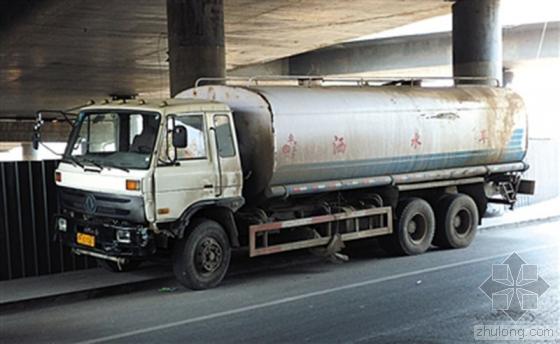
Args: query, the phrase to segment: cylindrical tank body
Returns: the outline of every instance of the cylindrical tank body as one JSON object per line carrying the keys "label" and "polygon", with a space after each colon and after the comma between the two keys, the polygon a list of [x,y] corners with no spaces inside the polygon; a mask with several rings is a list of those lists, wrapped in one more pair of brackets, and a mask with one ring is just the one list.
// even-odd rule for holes
{"label": "cylindrical tank body", "polygon": [[273,186],[386,175],[468,166],[495,164],[522,161],[527,151],[527,116],[522,99],[511,90],[482,86],[467,86],[448,88],[427,88],[404,86],[358,87],[341,86],[321,87],[267,86],[243,87],[218,85],[197,87],[180,93],[177,97],[206,99],[227,103],[233,111],[243,168],[246,180],[244,191],[247,198],[262,193]]}

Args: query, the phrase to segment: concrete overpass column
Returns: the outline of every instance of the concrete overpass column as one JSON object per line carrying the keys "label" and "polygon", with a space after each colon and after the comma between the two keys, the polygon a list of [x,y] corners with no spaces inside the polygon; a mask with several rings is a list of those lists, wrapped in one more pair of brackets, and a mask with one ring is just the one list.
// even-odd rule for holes
{"label": "concrete overpass column", "polygon": [[[487,77],[497,79],[502,83],[502,27],[500,17],[500,0],[458,0],[452,5],[453,27],[453,68],[454,76],[461,77]],[[480,83],[496,84],[491,82],[473,82]],[[474,83],[462,81],[458,83]]]}
{"label": "concrete overpass column", "polygon": [[170,85],[171,97],[185,89],[192,87],[197,79],[201,77],[225,77],[225,69],[224,20],[223,0],[167,0],[167,15],[170,73]]}

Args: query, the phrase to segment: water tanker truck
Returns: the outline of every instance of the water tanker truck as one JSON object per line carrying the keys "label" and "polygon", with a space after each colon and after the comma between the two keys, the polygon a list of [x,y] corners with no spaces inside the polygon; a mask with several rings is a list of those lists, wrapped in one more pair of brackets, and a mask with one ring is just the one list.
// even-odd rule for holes
{"label": "water tanker truck", "polygon": [[509,89],[485,86],[421,87],[418,82],[375,84],[364,79],[355,82],[317,78],[272,81],[254,79],[243,83],[204,84],[185,91],[168,100],[116,100],[82,108],[74,124],[64,155],[55,173],[61,208],[55,219],[58,239],[78,254],[91,256],[112,271],[126,271],[157,255],[172,257],[174,272],[180,283],[191,289],[203,289],[218,286],[228,271],[232,249],[246,248],[251,257],[308,248],[336,257],[346,241],[376,238],[386,250],[403,255],[422,254],[432,245],[454,249],[470,245],[489,202],[514,205],[518,193],[531,193],[535,183],[520,178],[528,166],[523,162],[527,149],[527,115],[521,98]]}

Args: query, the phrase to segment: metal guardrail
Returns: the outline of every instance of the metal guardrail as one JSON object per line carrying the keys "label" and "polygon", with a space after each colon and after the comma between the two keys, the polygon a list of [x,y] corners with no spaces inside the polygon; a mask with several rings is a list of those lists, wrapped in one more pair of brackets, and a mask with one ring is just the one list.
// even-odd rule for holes
{"label": "metal guardrail", "polygon": [[85,257],[78,257],[72,254],[70,250],[53,241],[54,230],[52,215],[58,208],[58,203],[53,176],[58,161],[54,160],[40,161],[0,162],[0,280],[7,280],[19,278],[36,276],[95,267],[96,263],[93,259]]}

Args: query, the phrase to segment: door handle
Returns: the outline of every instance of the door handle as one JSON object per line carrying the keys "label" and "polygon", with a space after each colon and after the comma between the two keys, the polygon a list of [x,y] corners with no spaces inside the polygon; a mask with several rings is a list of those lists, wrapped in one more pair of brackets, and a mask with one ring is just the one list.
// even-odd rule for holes
{"label": "door handle", "polygon": [[215,187],[211,184],[206,184],[208,185],[204,185],[205,190],[206,189],[213,188]]}

